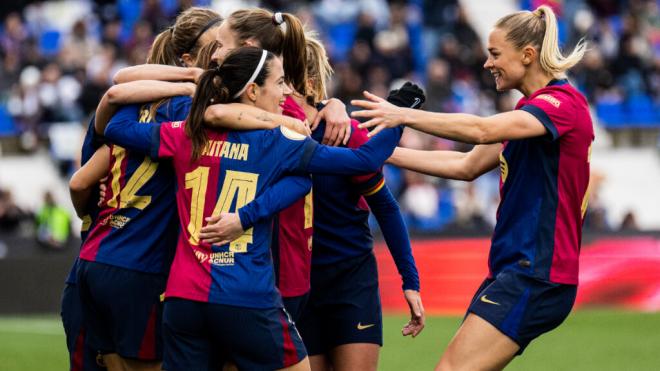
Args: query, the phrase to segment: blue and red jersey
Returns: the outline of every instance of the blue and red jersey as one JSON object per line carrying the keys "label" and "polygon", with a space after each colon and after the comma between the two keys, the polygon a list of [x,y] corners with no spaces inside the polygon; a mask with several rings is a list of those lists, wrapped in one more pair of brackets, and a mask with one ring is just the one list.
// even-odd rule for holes
{"label": "blue and red jersey", "polygon": [[[296,201],[292,205],[278,213],[274,222],[273,240],[271,248],[273,255],[277,286],[283,297],[293,297],[303,295],[310,290],[310,280],[312,249],[313,221],[313,208],[312,191],[304,197]],[[289,95],[282,106],[283,114],[303,121],[307,118],[304,111]]]}
{"label": "blue and red jersey", "polygon": [[[173,253],[176,237],[175,183],[173,169],[169,163],[159,163],[141,153],[135,153],[115,144],[111,144],[110,169],[106,183],[107,189],[106,196],[94,227],[90,232],[81,249],[80,258],[85,260],[103,263],[127,269],[150,273],[166,273]],[[182,120],[187,116],[191,101],[189,97],[174,97],[159,106],[153,119],[148,106],[144,106],[139,113],[134,111],[134,118],[144,123],[155,120]]]}
{"label": "blue and red jersey", "polygon": [[[87,131],[83,140],[81,151],[80,167],[89,161],[97,149],[103,145],[103,142],[99,135],[96,134],[95,127],[95,116],[92,116],[88,125]],[[86,212],[82,219],[82,224],[80,232],[81,241],[84,243],[98,216],[100,210],[97,203],[98,199],[95,197],[90,197],[85,208]],[[77,271],[78,259],[77,257],[64,283],[71,284],[76,284],[77,280]],[[92,191],[92,195],[99,194],[95,191]]]}
{"label": "blue and red jersey", "polygon": [[[368,222],[370,208],[376,217],[399,272],[403,279],[403,289],[420,290],[418,274],[412,253],[409,237],[397,203],[387,187],[381,170],[372,173],[350,176],[320,174],[313,176],[314,202],[315,208],[312,265],[332,264],[368,253],[373,249],[373,239]],[[367,130],[358,128],[358,122],[353,119],[351,135],[347,147],[358,148],[369,141]],[[312,138],[318,141],[322,140],[326,127],[323,120],[312,134]]]}
{"label": "blue and red jersey", "polygon": [[490,276],[495,276],[503,270],[514,269],[540,279],[563,284],[578,284],[578,261],[581,242],[582,222],[588,199],[587,190],[589,179],[589,157],[594,135],[593,127],[586,98],[565,80],[553,80],[549,85],[520,100],[515,108],[531,113],[546,127],[546,136],[504,142],[500,158],[501,172],[500,191],[501,199],[489,259]]}
{"label": "blue and red jersey", "polygon": [[377,169],[392,152],[401,135],[401,129],[388,129],[357,151],[338,148],[328,148],[285,128],[238,132],[205,130],[209,140],[198,161],[191,161],[192,143],[185,133],[185,123],[175,122],[145,126],[134,121],[136,107],[126,106],[115,115],[106,129],[106,137],[131,149],[148,153],[154,158],[172,158],[177,184],[176,198],[180,227],[176,253],[171,269],[165,296],[207,302],[257,308],[281,306],[281,298],[276,288],[270,250],[271,234],[271,219],[258,221],[239,238],[231,243],[220,246],[210,245],[199,240],[198,235],[206,217],[223,212],[235,212],[261,194],[285,174],[305,172],[364,173]]}

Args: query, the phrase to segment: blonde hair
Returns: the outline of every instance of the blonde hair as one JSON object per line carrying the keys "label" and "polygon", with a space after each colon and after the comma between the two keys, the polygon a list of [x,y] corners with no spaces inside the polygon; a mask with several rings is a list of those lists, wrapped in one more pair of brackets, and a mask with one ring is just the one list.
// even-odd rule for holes
{"label": "blonde hair", "polygon": [[322,43],[318,38],[318,34],[314,31],[305,32],[306,44],[307,74],[307,78],[312,80],[310,91],[307,91],[306,100],[312,105],[326,99],[327,95],[327,86],[334,71],[329,62],[326,51]]}
{"label": "blonde hair", "polygon": [[541,68],[555,77],[562,77],[568,69],[580,62],[587,49],[586,42],[582,38],[568,56],[564,56],[559,48],[557,20],[553,10],[544,4],[532,12],[528,11],[521,11],[503,17],[496,22],[495,27],[505,31],[507,40],[511,42],[516,48],[521,49],[527,45],[532,45],[538,51]]}

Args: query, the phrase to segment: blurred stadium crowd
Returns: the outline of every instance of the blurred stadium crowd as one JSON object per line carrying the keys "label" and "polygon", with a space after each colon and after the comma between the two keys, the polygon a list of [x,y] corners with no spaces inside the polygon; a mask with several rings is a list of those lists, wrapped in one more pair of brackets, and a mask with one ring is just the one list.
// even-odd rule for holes
{"label": "blurred stadium crowd", "polygon": [[[100,1],[40,1],[1,5],[4,15],[0,21],[0,136],[6,153],[13,141],[15,153],[28,153],[49,147],[65,180],[75,168],[77,147],[63,153],[54,149],[72,143],[61,129],[73,126],[80,132],[105,90],[110,86],[114,73],[124,66],[143,63],[154,36],[168,25],[181,10],[192,5],[212,6],[217,9],[234,9],[247,6],[259,6],[296,13],[311,28],[321,32],[336,72],[330,94],[345,102],[361,96],[362,90],[367,89],[382,97],[402,79],[417,81],[424,86],[427,96],[425,110],[448,112],[464,112],[486,115],[513,108],[516,98],[509,94],[496,94],[492,77],[482,67],[486,57],[483,43],[457,0],[338,0],[292,1],[118,0]],[[600,126],[614,130],[660,126],[660,12],[656,0],[542,0],[517,1],[521,9],[532,9],[544,3],[551,5],[560,16],[561,39],[565,48],[570,49],[584,34],[591,43],[591,49],[580,66],[570,76],[590,100]],[[472,183],[453,182],[430,177],[388,166],[386,172],[388,184],[399,200],[410,228],[417,231],[488,232],[494,224],[498,197],[499,173],[493,172]],[[598,202],[598,179],[596,175],[586,230],[636,229],[634,213],[626,217],[621,225],[611,226],[607,221],[605,207]],[[401,142],[403,146],[419,149],[454,149],[469,150],[468,146],[407,130]],[[32,218],[34,214],[14,204],[9,190],[0,190],[0,225],[8,227],[12,218]]]}

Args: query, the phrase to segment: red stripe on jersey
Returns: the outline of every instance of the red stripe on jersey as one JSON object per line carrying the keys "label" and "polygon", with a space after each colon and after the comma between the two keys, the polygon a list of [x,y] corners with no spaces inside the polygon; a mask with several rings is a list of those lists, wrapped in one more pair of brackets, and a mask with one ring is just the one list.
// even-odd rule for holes
{"label": "red stripe on jersey", "polygon": [[[308,292],[310,288],[310,280],[312,248],[311,244],[313,232],[313,227],[311,223],[306,226],[305,204],[307,197],[304,197],[279,213],[278,247],[279,247],[279,283],[278,288],[283,297],[293,297],[302,295]],[[310,207],[308,212],[312,212]],[[312,218],[311,214],[307,218]]]}
{"label": "red stripe on jersey", "polygon": [[[303,295],[309,291],[310,287],[311,252],[311,240],[314,228],[311,224],[305,228],[305,208],[306,196],[279,213],[279,226],[278,235],[279,257],[278,288],[283,297],[291,297]],[[302,120],[306,119],[305,112],[289,95],[282,106],[284,115]],[[311,214],[312,209],[310,204],[309,210]],[[310,197],[309,202],[312,202]]]}
{"label": "red stripe on jersey", "polygon": [[280,321],[282,325],[283,344],[284,356],[284,368],[289,367],[298,363],[299,362],[298,355],[295,344],[294,344],[290,333],[291,329],[288,320],[285,316],[285,314],[280,311]]}
{"label": "red stripe on jersey", "polygon": [[74,350],[71,361],[71,371],[83,371],[84,353],[85,333],[85,329],[86,328],[82,327],[76,339]]}
{"label": "red stripe on jersey", "polygon": [[[177,205],[179,212],[180,225],[181,231],[174,260],[169,274],[165,297],[176,297],[198,301],[208,302],[213,280],[211,262],[211,245],[200,241],[196,247],[189,242],[190,234],[188,227],[191,216],[192,194],[193,190],[186,187],[185,176],[177,175]],[[220,164],[220,157],[203,156],[195,164],[191,163],[189,158],[182,159],[187,165],[187,171],[194,171],[200,166],[208,167],[209,171],[206,186],[203,216],[207,217],[212,215],[218,199],[219,185],[219,177],[222,172]],[[207,131],[210,140],[219,141],[225,141],[227,137],[227,132],[215,132]],[[191,143],[186,141],[178,144],[182,153],[192,153]],[[201,225],[206,225],[205,220]]]}
{"label": "red stripe on jersey", "polygon": [[156,359],[156,321],[157,311],[156,304],[154,304],[147,320],[147,324],[141,344],[138,353],[138,358],[142,360],[152,360]]}
{"label": "red stripe on jersey", "polygon": [[[110,175],[106,181],[106,195],[103,201],[103,205],[96,220],[97,222],[89,233],[81,248],[79,256],[83,259],[89,261],[95,261],[103,240],[112,230],[110,220],[114,212],[118,210],[118,207],[113,207],[108,206],[108,201],[115,197],[112,187],[113,177],[111,172],[117,160],[116,156],[111,155],[109,161],[109,173]],[[120,166],[119,180],[120,185],[119,190],[123,187],[125,182],[124,180],[128,159],[125,155]],[[119,194],[116,195],[117,206],[120,204]],[[113,144],[110,149],[111,154],[115,146]]]}

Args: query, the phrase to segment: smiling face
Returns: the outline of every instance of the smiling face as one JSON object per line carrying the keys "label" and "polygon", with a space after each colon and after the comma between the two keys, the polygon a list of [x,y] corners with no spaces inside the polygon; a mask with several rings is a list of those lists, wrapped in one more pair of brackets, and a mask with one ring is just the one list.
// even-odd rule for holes
{"label": "smiling face", "polygon": [[525,56],[523,50],[519,50],[510,42],[506,38],[506,31],[496,28],[491,31],[488,40],[488,58],[484,64],[484,68],[490,71],[494,75],[497,91],[503,91],[518,88],[521,84],[526,72],[526,68],[523,62]]}
{"label": "smiling face", "polygon": [[263,67],[268,69],[269,73],[262,86],[258,86],[256,83],[252,83],[246,90],[241,97],[241,102],[254,105],[268,112],[275,113],[281,113],[281,105],[285,102],[286,96],[292,94],[291,89],[284,79],[284,73],[282,61],[279,57],[274,57]]}

